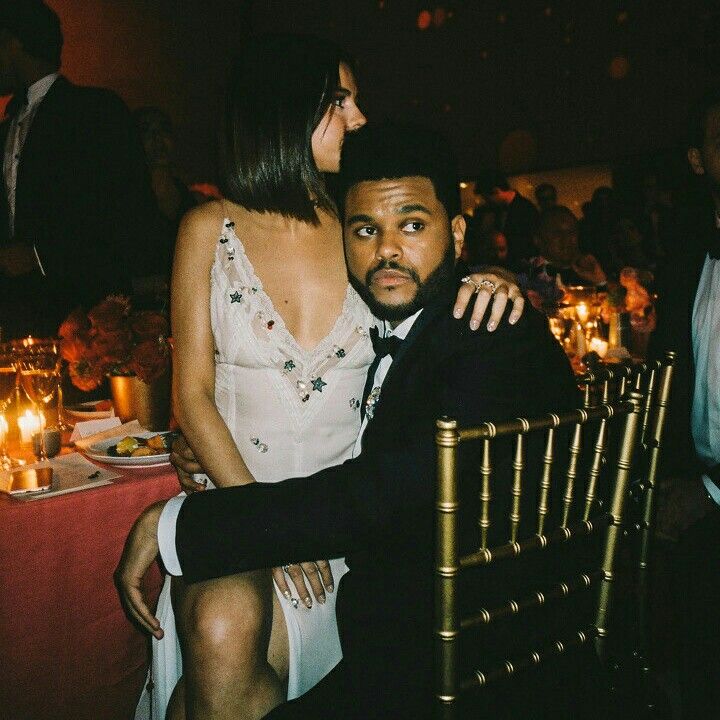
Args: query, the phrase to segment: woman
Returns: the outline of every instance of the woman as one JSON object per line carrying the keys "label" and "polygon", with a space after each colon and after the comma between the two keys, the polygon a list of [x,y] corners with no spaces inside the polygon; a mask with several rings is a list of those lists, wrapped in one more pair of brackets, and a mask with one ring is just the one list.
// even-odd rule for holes
{"label": "woman", "polygon": [[[338,172],[343,136],[366,122],[357,105],[355,79],[336,48],[319,40],[293,36],[266,36],[246,44],[231,81],[225,131],[225,202],[212,202],[190,212],[179,231],[172,286],[176,415],[183,432],[213,484],[220,486],[306,475],[349,458],[360,426],[360,403],[367,369],[374,355],[367,334],[375,319],[347,282],[340,224],[322,173]],[[299,599],[293,597],[280,568],[274,571],[279,587],[274,587],[269,572],[239,575],[187,587],[176,581],[173,590],[186,675],[172,699],[167,716],[202,718],[257,718],[286,699],[302,694],[322,678],[341,658],[334,611],[334,587],[346,569],[343,560],[331,560],[328,569],[322,562],[322,583],[314,572],[315,603],[301,580],[295,582]],[[160,695],[155,717],[163,717],[163,697],[172,687],[179,664],[166,586],[157,613],[166,636],[154,648],[154,680]],[[477,327],[489,298],[480,295],[472,326]],[[462,305],[472,296],[472,287],[463,288]],[[518,317],[523,307],[518,302],[513,313]]]}

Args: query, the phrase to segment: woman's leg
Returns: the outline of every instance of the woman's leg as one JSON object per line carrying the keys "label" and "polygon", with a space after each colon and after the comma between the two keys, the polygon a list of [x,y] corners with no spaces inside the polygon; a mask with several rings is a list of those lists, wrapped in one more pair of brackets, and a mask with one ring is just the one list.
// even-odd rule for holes
{"label": "woman's leg", "polygon": [[288,636],[283,613],[272,585],[269,571],[257,571],[185,586],[178,578],[173,585],[173,601],[183,654],[184,677],[173,696],[168,711],[168,719],[181,720],[183,703],[187,720],[255,719],[261,717],[285,700],[288,669]]}

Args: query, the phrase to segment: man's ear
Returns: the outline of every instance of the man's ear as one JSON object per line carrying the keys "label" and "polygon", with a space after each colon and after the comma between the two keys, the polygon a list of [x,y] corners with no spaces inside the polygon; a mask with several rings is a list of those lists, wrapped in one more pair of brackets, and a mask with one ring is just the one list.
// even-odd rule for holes
{"label": "man's ear", "polygon": [[464,242],[466,227],[466,221],[462,214],[455,216],[451,222],[451,227],[455,251],[455,258],[458,259],[461,254]]}
{"label": "man's ear", "polygon": [[687,157],[692,172],[697,175],[705,175],[705,170],[700,149],[694,147],[688,148]]}

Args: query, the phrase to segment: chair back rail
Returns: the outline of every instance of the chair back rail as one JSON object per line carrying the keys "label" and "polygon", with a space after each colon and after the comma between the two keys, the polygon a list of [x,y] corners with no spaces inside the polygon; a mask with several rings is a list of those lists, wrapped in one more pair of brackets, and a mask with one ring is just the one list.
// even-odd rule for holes
{"label": "chair back rail", "polygon": [[[519,418],[500,423],[487,422],[474,427],[460,428],[455,420],[445,418],[438,420],[436,437],[438,482],[437,492],[436,595],[437,699],[440,716],[450,718],[457,708],[458,695],[464,689],[486,685],[565,651],[569,646],[585,644],[594,638],[602,652],[611,604],[615,561],[634,454],[642,425],[643,395],[632,389],[624,400],[533,418]],[[464,618],[460,614],[458,580],[462,570],[509,561],[598,532],[606,528],[602,562],[590,572],[580,574],[494,607],[484,607]],[[470,679],[461,677],[460,631],[486,626],[502,618],[521,614],[532,608],[565,599],[592,586],[599,587],[596,620],[591,626],[569,628],[563,637],[549,638],[547,645],[531,648],[519,657],[509,658],[497,668],[479,668]],[[461,443],[481,441],[479,500],[480,547],[472,553],[460,554],[458,451]],[[492,448],[497,438],[514,436],[508,517],[501,522],[507,522],[508,542],[490,546],[490,531],[494,529],[491,511],[493,475]],[[543,433],[545,438],[538,492],[535,534],[520,538],[521,505],[526,457],[526,438],[530,433]],[[607,423],[612,417],[624,422],[608,505],[605,511],[593,515],[598,481],[607,447]],[[549,498],[556,452],[556,430],[562,426],[571,429],[560,522],[554,528],[548,525]],[[581,519],[571,521],[584,429],[591,422],[597,424],[584,498],[580,507]],[[603,378],[603,399],[610,398],[610,378]]]}

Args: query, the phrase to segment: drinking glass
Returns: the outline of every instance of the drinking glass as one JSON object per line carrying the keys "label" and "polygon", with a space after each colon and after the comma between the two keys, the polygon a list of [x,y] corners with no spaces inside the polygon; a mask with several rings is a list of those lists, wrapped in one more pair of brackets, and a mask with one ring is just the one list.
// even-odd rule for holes
{"label": "drinking glass", "polygon": [[[60,358],[57,345],[53,343],[37,343],[19,352],[17,361],[22,386],[30,400],[41,415],[55,396],[59,385],[60,373]],[[40,436],[39,460],[44,461],[48,460],[45,448],[45,438],[41,422]]]}
{"label": "drinking glass", "polygon": [[0,345],[0,468],[6,470],[12,468],[13,462],[7,451],[7,439],[9,431],[9,425],[4,413],[10,405],[13,397],[16,392],[18,378],[14,352],[12,346],[8,343]]}

